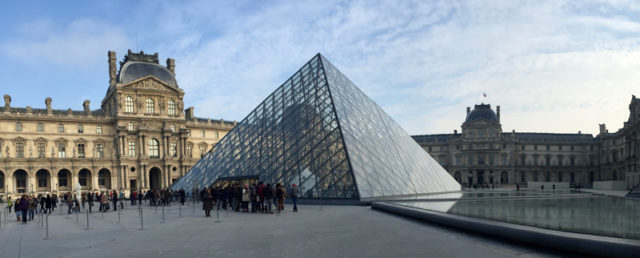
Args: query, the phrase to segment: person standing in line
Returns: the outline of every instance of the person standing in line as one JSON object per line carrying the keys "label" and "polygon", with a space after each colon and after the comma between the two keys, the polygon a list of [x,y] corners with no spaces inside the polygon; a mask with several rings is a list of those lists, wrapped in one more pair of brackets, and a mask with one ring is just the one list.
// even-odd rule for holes
{"label": "person standing in line", "polygon": [[58,198],[56,194],[53,194],[52,197],[52,212],[55,212],[55,210],[57,207]]}
{"label": "person standing in line", "polygon": [[18,223],[19,222],[20,222],[22,217],[22,213],[20,203],[22,199],[21,198],[17,198],[13,206],[14,207],[14,211],[16,215]]}
{"label": "person standing in line", "polygon": [[265,201],[264,194],[264,189],[265,187],[263,182],[259,182],[257,193],[258,193],[259,201],[258,207],[259,211],[263,213],[265,212],[264,207],[264,199]]}
{"label": "person standing in line", "polygon": [[43,214],[45,214],[47,210],[46,209],[46,197],[42,196],[41,195],[40,202],[40,212]]}
{"label": "person standing in line", "polygon": [[102,192],[100,199],[101,206],[101,210],[102,212],[106,212],[107,211],[107,207],[109,203],[108,194],[109,193],[106,193]]}
{"label": "person standing in line", "polygon": [[112,191],[111,199],[112,197],[112,202],[114,207],[114,211],[117,211],[117,209],[118,195],[115,190]]}
{"label": "person standing in line", "polygon": [[29,204],[28,211],[28,220],[31,221],[34,219],[35,214],[34,214],[37,203],[34,197],[33,196],[29,196],[28,199]]}
{"label": "person standing in line", "polygon": [[89,212],[90,213],[92,212],[93,200],[93,195],[92,193],[88,193],[87,195],[87,199]]}
{"label": "person standing in line", "polygon": [[244,212],[248,212],[249,210],[250,193],[249,185],[245,184],[242,190],[242,211]]}
{"label": "person standing in line", "polygon": [[20,207],[22,220],[22,224],[27,224],[27,215],[30,205],[29,201],[26,195],[23,195],[20,201]]}
{"label": "person standing in line", "polygon": [[291,197],[293,204],[293,212],[297,212],[297,200],[299,193],[299,188],[296,184],[292,184],[291,191]]}
{"label": "person standing in line", "polygon": [[284,203],[285,193],[284,189],[280,183],[277,183],[276,188],[277,207],[277,212],[279,213],[284,210]]}
{"label": "person standing in line", "polygon": [[9,211],[9,213],[11,213],[11,209],[13,205],[12,202],[10,195],[8,198],[7,207]]}
{"label": "person standing in line", "polygon": [[71,195],[69,193],[68,197],[66,194],[65,196],[66,202],[68,209],[68,214],[71,214],[72,212],[73,203],[73,199]]}
{"label": "person standing in line", "polygon": [[267,183],[264,190],[265,192],[266,205],[265,210],[266,212],[271,214],[273,213],[271,208],[273,199],[273,190],[270,184],[268,183]]}
{"label": "person standing in line", "polygon": [[210,213],[213,206],[213,202],[211,194],[211,191],[207,188],[203,195],[202,194],[203,206],[203,210],[205,210],[205,215],[206,217],[210,217]]}
{"label": "person standing in line", "polygon": [[45,213],[51,214],[52,210],[52,199],[50,195],[48,193],[46,198],[45,201],[46,208]]}

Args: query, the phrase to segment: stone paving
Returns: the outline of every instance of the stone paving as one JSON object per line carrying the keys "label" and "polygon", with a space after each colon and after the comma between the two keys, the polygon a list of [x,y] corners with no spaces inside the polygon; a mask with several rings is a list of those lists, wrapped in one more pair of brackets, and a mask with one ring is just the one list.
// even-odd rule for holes
{"label": "stone paving", "polygon": [[281,215],[269,214],[254,214],[219,211],[220,222],[216,223],[216,212],[209,218],[204,217],[204,213],[196,202],[195,210],[190,206],[183,206],[181,218],[179,206],[173,205],[165,209],[165,223],[162,223],[162,209],[143,206],[144,230],[140,230],[141,226],[138,209],[126,206],[118,223],[118,212],[92,213],[89,217],[91,230],[86,230],[86,213],[61,215],[58,210],[48,218],[50,240],[45,240],[46,231],[37,218],[25,225],[16,222],[15,213],[8,214],[9,222],[2,216],[2,226],[0,230],[0,257],[230,257],[431,257],[538,257],[561,256],[566,254],[521,245],[504,240],[489,238],[420,222],[373,210],[366,206],[323,206],[301,205],[298,213],[292,213],[290,205]]}

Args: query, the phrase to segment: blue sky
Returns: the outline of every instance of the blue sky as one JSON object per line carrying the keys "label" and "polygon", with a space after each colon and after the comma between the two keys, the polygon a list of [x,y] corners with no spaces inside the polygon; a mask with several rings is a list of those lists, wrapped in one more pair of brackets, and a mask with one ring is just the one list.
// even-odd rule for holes
{"label": "blue sky", "polygon": [[175,57],[177,82],[185,91],[185,106],[195,106],[196,116],[240,120],[265,97],[315,54],[321,52],[411,134],[450,133],[464,121],[466,107],[483,102],[482,92],[487,92],[487,103],[501,106],[503,131],[575,133],[597,133],[598,123],[606,123],[611,132],[617,130],[628,117],[628,105],[632,94],[640,94],[640,1],[333,1],[322,1],[23,1],[4,5],[0,13],[0,94],[11,94],[13,106],[43,108],[45,97],[53,97],[53,108],[82,110],[82,100],[89,99],[94,110],[98,108],[108,86],[107,50],[115,50],[120,61],[128,49],[159,53],[161,60]]}

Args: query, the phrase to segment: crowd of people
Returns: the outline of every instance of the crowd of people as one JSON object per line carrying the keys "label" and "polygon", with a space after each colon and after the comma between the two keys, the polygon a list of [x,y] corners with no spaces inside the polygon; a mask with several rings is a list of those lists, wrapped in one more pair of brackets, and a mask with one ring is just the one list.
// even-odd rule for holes
{"label": "crowd of people", "polygon": [[293,204],[293,211],[297,213],[297,199],[300,193],[299,187],[294,183],[288,192],[283,185],[278,182],[274,187],[268,183],[260,182],[256,184],[244,184],[234,183],[223,187],[219,186],[202,189],[199,194],[200,198],[203,202],[203,208],[206,217],[211,217],[210,211],[214,208],[227,210],[228,209],[238,212],[265,213],[273,214],[272,208],[272,204],[278,214],[284,210],[284,202],[285,198],[290,197]]}
{"label": "crowd of people", "polygon": [[[293,184],[288,191],[279,183],[274,186],[268,183],[259,182],[251,185],[247,184],[241,185],[237,183],[231,184],[224,187],[214,187],[206,188],[198,193],[207,217],[211,216],[210,212],[215,207],[219,209],[230,210],[238,212],[265,213],[271,214],[275,212],[279,213],[284,210],[284,199],[290,197],[293,203],[293,211],[297,213],[297,199],[300,193],[299,187]],[[117,211],[118,207],[124,210],[125,195],[123,191],[118,192],[114,190],[90,193],[82,193],[79,199],[76,194],[65,193],[60,196],[56,194],[23,195],[14,201],[9,197],[7,201],[8,212],[14,211],[18,222],[25,224],[33,219],[37,213],[50,214],[60,206],[66,205],[66,212],[70,214],[84,210],[93,213],[93,206],[97,205],[100,212]],[[151,206],[170,206],[172,202],[179,202],[181,206],[185,204],[186,192],[182,189],[174,191],[170,189],[159,189],[161,190],[131,191],[129,198],[131,205],[141,205],[146,201]]]}

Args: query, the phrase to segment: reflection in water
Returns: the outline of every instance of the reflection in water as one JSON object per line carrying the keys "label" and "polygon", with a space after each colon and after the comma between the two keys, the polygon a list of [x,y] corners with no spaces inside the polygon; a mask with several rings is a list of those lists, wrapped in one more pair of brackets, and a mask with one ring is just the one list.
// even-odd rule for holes
{"label": "reflection in water", "polygon": [[438,194],[418,195],[403,197],[397,197],[392,199],[397,200],[426,200],[439,199],[480,198],[491,197],[489,198],[504,197],[543,197],[547,196],[570,195],[580,194],[591,195],[590,193],[578,192],[566,190],[550,191],[525,190],[519,191],[509,191],[491,190],[487,191],[483,190],[477,190],[471,191],[454,192]]}
{"label": "reflection in water", "polygon": [[626,238],[640,239],[640,222],[638,218],[640,211],[640,201],[631,199],[607,196],[591,196],[589,197],[555,198],[525,199],[506,199],[436,202],[396,202],[402,205],[452,214],[486,219],[556,230],[607,236]]}

